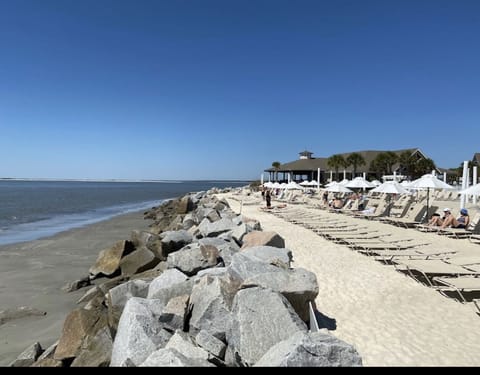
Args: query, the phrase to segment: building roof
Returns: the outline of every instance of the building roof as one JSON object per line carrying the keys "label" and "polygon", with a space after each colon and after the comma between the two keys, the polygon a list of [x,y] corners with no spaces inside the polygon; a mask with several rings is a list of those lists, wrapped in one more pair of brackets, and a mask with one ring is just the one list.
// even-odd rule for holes
{"label": "building roof", "polygon": [[[321,158],[303,159],[297,160],[283,164],[282,164],[278,170],[280,172],[309,171],[317,171],[319,167],[322,171],[331,170],[332,168],[328,166],[328,158],[320,157]],[[357,172],[361,173],[369,171],[370,163],[376,158],[378,154],[389,151],[381,150],[368,150],[364,151],[358,151],[338,154],[345,159],[352,153],[358,153],[365,159],[366,164],[362,166],[357,166]],[[391,151],[399,155],[405,151],[413,153],[418,152],[425,157],[425,155],[417,148],[413,148],[409,149],[404,149]],[[348,172],[353,172],[353,166],[349,166],[346,170]],[[270,172],[275,171],[275,168],[270,168],[265,171]]]}
{"label": "building roof", "polygon": [[472,160],[474,162],[476,162],[480,164],[480,153],[475,153]]}

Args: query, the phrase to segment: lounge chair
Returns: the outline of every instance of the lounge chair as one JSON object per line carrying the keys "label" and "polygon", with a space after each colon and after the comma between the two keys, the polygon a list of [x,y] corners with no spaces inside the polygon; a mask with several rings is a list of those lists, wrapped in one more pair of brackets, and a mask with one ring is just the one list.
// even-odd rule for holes
{"label": "lounge chair", "polygon": [[480,272],[465,267],[447,263],[443,260],[433,259],[426,260],[408,259],[394,259],[393,264],[396,270],[406,273],[419,282],[434,287],[434,283],[433,278],[440,276],[454,277],[470,275],[476,275],[480,276]]}
{"label": "lounge chair", "polygon": [[433,280],[438,285],[436,288],[439,292],[448,297],[448,292],[453,292],[457,293],[459,297],[459,301],[465,303],[471,301],[476,297],[480,296],[480,277],[468,276],[464,276],[460,277],[434,277]]}

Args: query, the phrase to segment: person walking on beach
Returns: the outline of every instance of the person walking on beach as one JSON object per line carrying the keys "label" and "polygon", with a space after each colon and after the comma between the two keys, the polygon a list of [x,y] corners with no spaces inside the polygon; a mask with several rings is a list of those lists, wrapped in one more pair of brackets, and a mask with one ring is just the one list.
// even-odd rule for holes
{"label": "person walking on beach", "polygon": [[270,192],[268,189],[265,193],[265,195],[266,205],[267,209],[271,208],[271,197]]}

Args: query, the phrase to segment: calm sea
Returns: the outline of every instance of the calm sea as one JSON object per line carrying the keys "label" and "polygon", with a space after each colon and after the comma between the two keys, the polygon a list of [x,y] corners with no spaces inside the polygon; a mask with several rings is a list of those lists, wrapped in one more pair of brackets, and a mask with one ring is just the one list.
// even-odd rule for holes
{"label": "calm sea", "polygon": [[156,182],[107,182],[41,181],[24,181],[2,180],[0,184],[0,245],[32,240],[52,235],[65,230],[82,226],[108,219],[121,214],[147,209],[160,204],[165,200],[181,196],[186,193],[207,190],[213,187],[219,188],[244,186],[248,182],[216,181]]}

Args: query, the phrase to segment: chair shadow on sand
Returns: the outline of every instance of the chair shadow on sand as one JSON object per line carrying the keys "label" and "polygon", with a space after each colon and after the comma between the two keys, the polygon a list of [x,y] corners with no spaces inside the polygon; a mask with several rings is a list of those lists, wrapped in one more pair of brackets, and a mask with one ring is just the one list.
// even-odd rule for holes
{"label": "chair shadow on sand", "polygon": [[[313,313],[319,330],[320,329],[326,329],[330,331],[333,331],[337,329],[336,319],[328,317],[328,316],[324,314],[319,311],[318,310],[315,303],[314,302],[310,305],[311,310],[310,308],[311,315]],[[312,329],[312,324],[310,324],[310,325]]]}

